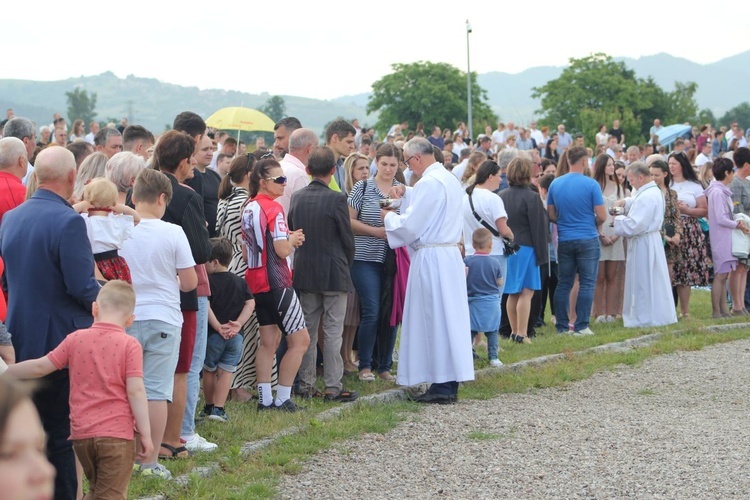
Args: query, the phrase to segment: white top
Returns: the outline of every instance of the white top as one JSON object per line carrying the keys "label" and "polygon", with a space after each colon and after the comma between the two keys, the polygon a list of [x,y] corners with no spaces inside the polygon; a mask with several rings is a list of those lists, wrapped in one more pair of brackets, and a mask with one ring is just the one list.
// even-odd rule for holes
{"label": "white top", "polygon": [[95,136],[93,133],[89,132],[85,137],[84,140],[90,144],[93,145],[95,145]]}
{"label": "white top", "polygon": [[606,145],[609,137],[609,135],[607,132],[601,133],[601,132],[596,134],[596,142],[597,146],[599,144]]}
{"label": "white top", "polygon": [[692,181],[684,181],[682,182],[672,182],[670,187],[678,194],[678,201],[682,201],[690,208],[695,208],[697,205],[697,199],[701,197],[705,197],[704,190],[700,184]]}
{"label": "white top", "polygon": [[695,163],[697,167],[700,167],[711,161],[711,158],[703,153],[704,152],[700,152],[696,158]]}
{"label": "white top", "polygon": [[96,254],[121,249],[124,241],[130,238],[135,226],[133,216],[122,214],[109,214],[105,216],[90,216],[86,213],[82,213],[81,215],[86,225],[88,237],[94,254]]}
{"label": "white top", "polygon": [[136,294],[135,316],[139,320],[159,320],[181,328],[183,321],[180,305],[179,285],[176,278],[178,270],[192,268],[195,264],[187,238],[181,227],[158,219],[142,219],[134,229],[131,238],[124,242],[120,254],[127,262],[130,269],[133,286]]}
{"label": "white top", "polygon": [[496,130],[492,132],[492,138],[495,144],[504,142],[503,141],[503,132]]}
{"label": "white top", "polygon": [[466,169],[468,165],[468,158],[463,160],[452,169],[451,172],[460,182]]}
{"label": "white top", "polygon": [[[480,217],[492,227],[496,229],[496,220],[502,218],[507,218],[508,216],[501,198],[493,192],[487,189],[479,188],[475,188],[472,193],[472,199],[475,210]],[[475,253],[472,243],[473,232],[478,229],[484,227],[473,215],[469,201],[469,195],[465,194],[462,202],[463,218],[463,230],[465,253],[467,256]],[[501,238],[493,235],[492,244],[491,255],[503,255],[504,245]]]}

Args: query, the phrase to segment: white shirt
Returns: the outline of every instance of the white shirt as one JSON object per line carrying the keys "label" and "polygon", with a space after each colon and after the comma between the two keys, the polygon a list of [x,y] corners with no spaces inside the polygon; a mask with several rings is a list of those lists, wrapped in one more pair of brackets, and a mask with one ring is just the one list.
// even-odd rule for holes
{"label": "white shirt", "polygon": [[536,143],[538,148],[540,145],[545,145],[546,141],[543,136],[542,132],[538,129],[530,129],[531,132],[530,137],[535,140]]}
{"label": "white shirt", "polygon": [[[287,183],[284,190],[284,194],[275,200],[284,208],[284,214],[288,214],[292,194],[310,184],[310,178],[306,171],[305,165],[291,153],[287,153],[280,163],[282,169],[287,179]],[[340,186],[343,192],[344,186]]]}
{"label": "white shirt", "polygon": [[696,158],[695,163],[697,167],[700,167],[707,163],[711,161],[711,158],[706,155],[702,152],[701,151]]}
{"label": "white shirt", "polygon": [[194,267],[195,265],[186,235],[180,226],[157,219],[142,219],[134,229],[130,239],[125,240],[120,254],[128,263],[136,296],[135,316],[139,320],[159,320],[178,327],[182,327],[183,319],[180,309],[180,297],[176,271]]}
{"label": "white shirt", "polygon": [[451,172],[460,182],[466,169],[468,165],[468,158],[466,158],[456,165]]}
{"label": "white shirt", "polygon": [[692,181],[684,181],[678,183],[674,182],[669,186],[678,194],[678,201],[682,201],[690,208],[696,208],[697,204],[697,199],[705,196],[704,190],[700,184]]}
{"label": "white shirt", "polygon": [[[502,199],[498,195],[487,189],[479,188],[475,188],[471,195],[474,208],[478,215],[493,228],[496,228],[496,220],[502,218],[507,218],[507,214]],[[473,215],[469,201],[469,195],[465,194],[462,202],[463,214],[463,232],[465,252],[466,256],[475,254],[473,246],[473,233],[478,229],[484,227]],[[492,248],[490,252],[491,255],[503,255],[504,244],[501,238],[493,235],[492,240]]]}
{"label": "white shirt", "polygon": [[86,225],[88,237],[92,248],[92,252],[95,254],[121,249],[124,241],[131,237],[133,231],[135,226],[133,216],[122,214],[109,214],[106,216],[90,216],[86,213],[81,214]]}
{"label": "white shirt", "polygon": [[88,143],[92,145],[95,145],[95,141],[94,140],[95,136],[93,133],[89,132],[85,137],[84,140]]}

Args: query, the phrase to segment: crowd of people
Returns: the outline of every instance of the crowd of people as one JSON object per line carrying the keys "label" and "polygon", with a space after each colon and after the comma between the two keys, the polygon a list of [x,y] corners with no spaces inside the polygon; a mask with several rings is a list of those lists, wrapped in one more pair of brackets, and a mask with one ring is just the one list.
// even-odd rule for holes
{"label": "crowd of people", "polygon": [[[473,380],[477,345],[485,334],[490,366],[501,367],[499,337],[527,345],[549,318],[558,334],[595,335],[590,324],[622,321],[625,327],[663,326],[690,315],[690,290],[712,284],[713,316],[747,315],[747,262],[732,252],[732,236],[750,233],[742,215],[750,216],[750,153],[742,129],[696,129],[693,137],[678,139],[669,155],[658,142],[661,123],[655,122],[649,143],[627,146],[618,122],[600,128],[593,149],[559,125],[555,131],[500,123],[472,140],[464,123],[453,128],[393,125],[381,143],[355,120],[334,119],[324,130],[324,140],[292,116],[276,122],[272,148],[259,139],[251,149],[222,131],[210,130],[200,116],[188,111],[176,115],[172,129],[157,136],[140,125],[84,123],[55,116],[52,125],[41,127],[9,110],[0,141],[0,255],[4,267],[0,322],[0,358],[14,378],[44,378],[32,398],[47,437],[46,454],[57,474],[40,465],[36,479],[68,499],[80,494],[81,474],[89,479],[89,491],[124,498],[132,471],[147,477],[171,478],[163,459],[180,459],[219,448],[196,432],[196,421],[229,422],[225,401],[257,400],[257,411],[300,411],[302,399],[317,398],[331,402],[355,402],[359,394],[345,387],[347,373],[365,383],[380,379],[402,385],[431,384],[418,403],[454,404],[460,382]],[[0,393],[8,392],[23,414],[29,406],[13,382],[0,379]],[[399,327],[398,369],[392,374]],[[0,428],[17,424],[7,412]]]}

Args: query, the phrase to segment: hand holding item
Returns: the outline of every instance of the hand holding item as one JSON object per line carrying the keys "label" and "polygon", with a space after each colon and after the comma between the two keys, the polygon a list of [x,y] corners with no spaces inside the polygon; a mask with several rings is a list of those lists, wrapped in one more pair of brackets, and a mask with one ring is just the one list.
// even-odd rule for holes
{"label": "hand holding item", "polygon": [[390,198],[394,198],[398,199],[403,197],[405,193],[406,189],[406,186],[402,185],[392,186],[388,193],[388,197]]}

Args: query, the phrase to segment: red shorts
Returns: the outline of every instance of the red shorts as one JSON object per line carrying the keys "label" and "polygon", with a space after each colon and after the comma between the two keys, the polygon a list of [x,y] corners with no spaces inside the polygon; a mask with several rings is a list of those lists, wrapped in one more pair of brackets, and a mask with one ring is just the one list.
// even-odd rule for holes
{"label": "red shorts", "polygon": [[184,374],[189,372],[191,364],[196,340],[197,328],[197,311],[181,311],[183,316],[183,323],[181,331],[181,337],[178,360],[175,370],[175,374]]}
{"label": "red shorts", "polygon": [[[96,264],[98,268],[105,280],[109,281],[118,279],[126,282],[132,284],[131,276],[128,264],[123,257],[118,256],[116,251],[113,251],[95,255]],[[114,255],[107,258],[100,258],[100,256],[106,256],[108,255]]]}

